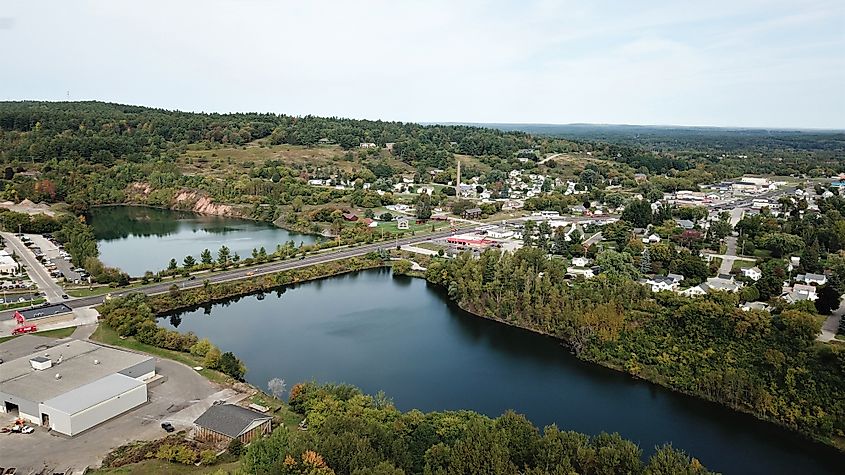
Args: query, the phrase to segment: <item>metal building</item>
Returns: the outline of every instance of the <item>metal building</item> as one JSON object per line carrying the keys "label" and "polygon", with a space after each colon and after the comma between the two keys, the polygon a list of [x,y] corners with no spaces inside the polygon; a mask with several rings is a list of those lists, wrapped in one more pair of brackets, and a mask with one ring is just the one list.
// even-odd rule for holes
{"label": "metal building", "polygon": [[148,401],[146,381],[155,376],[155,365],[152,357],[106,347],[85,341],[72,340],[67,342],[0,364],[0,412],[15,413],[34,424],[42,425],[65,435],[73,436],[140,405]]}

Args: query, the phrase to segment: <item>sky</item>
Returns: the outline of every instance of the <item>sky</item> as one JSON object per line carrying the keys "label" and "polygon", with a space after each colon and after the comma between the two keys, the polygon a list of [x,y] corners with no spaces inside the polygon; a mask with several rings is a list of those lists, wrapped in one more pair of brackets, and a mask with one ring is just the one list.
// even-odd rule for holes
{"label": "sky", "polygon": [[529,123],[583,123],[845,129],[845,0],[574,1],[386,0],[284,0],[50,1],[28,0],[0,5],[0,100],[98,100],[191,111],[222,112],[262,112],[424,122]]}

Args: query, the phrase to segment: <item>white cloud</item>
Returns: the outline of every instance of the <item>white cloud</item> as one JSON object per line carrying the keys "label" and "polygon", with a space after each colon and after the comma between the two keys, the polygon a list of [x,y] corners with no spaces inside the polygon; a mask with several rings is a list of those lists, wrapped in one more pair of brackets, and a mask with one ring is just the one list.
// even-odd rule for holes
{"label": "white cloud", "polygon": [[7,8],[13,27],[0,30],[4,51],[4,70],[0,78],[0,97],[7,99],[63,99],[69,90],[72,99],[98,99],[191,110],[261,111],[423,121],[663,123],[768,126],[845,127],[845,61],[840,53],[845,49],[845,7],[840,2],[738,1],[691,2],[451,1],[226,1],[77,2],[19,2]]}

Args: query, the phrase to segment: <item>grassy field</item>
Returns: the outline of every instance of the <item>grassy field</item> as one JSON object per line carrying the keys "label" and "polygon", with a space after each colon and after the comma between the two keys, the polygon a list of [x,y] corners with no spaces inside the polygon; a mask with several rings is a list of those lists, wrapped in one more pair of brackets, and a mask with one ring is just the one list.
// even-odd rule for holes
{"label": "grassy field", "polygon": [[732,270],[737,270],[754,267],[756,264],[755,262],[740,260],[734,260],[732,268]]}
{"label": "grassy field", "polygon": [[67,294],[73,297],[86,297],[106,294],[112,292],[139,288],[143,286],[140,282],[134,282],[124,287],[116,288],[105,286],[100,286],[91,288],[87,287],[68,289],[66,290]]}
{"label": "grassy field", "polygon": [[[351,150],[356,159],[350,161],[345,159],[346,151],[335,145],[324,145],[312,147],[289,145],[276,145],[262,146],[262,140],[242,147],[226,147],[207,149],[189,149],[176,161],[184,173],[222,178],[230,175],[234,171],[247,173],[255,166],[270,160],[279,160],[287,166],[329,166],[352,172],[363,167],[357,156],[359,150]],[[412,167],[392,157],[389,153],[381,151],[378,159],[384,161],[399,173],[414,172]]]}
{"label": "grassy field", "polygon": [[[60,329],[48,330],[32,333],[33,335],[58,339],[68,337],[75,331],[76,327],[72,327],[62,328]],[[9,336],[0,338],[0,343],[19,337],[16,335],[14,336]]]}
{"label": "grassy field", "polygon": [[10,303],[11,304],[0,304],[0,310],[5,310],[18,308],[22,308],[32,306],[39,305],[47,301],[43,298],[38,298],[40,299],[35,299],[30,301]]}
{"label": "grassy field", "polygon": [[223,473],[228,474],[238,473],[240,462],[233,462],[208,466],[183,465],[154,459],[137,463],[128,465],[122,467],[109,469],[101,469],[87,472],[88,474],[99,475],[113,474],[132,475],[177,475],[188,474],[195,475]]}
{"label": "grassy field", "polygon": [[[142,343],[132,338],[121,339],[113,329],[102,323],[101,323],[90,339],[96,341],[106,344],[146,353],[180,362],[191,367],[202,366],[202,358],[196,357],[188,353],[184,353],[160,348]],[[222,383],[227,383],[233,380],[224,374],[214,370],[204,368],[198,372],[208,379],[215,382]]]}
{"label": "grassy field", "polygon": [[420,243],[415,245],[415,248],[416,247],[433,251],[445,250],[449,248],[448,247],[431,242],[423,242],[425,243]]}

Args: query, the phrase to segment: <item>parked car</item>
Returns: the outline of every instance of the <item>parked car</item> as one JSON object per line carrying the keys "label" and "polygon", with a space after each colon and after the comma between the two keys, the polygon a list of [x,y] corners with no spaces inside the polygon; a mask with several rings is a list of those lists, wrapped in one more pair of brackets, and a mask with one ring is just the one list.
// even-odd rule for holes
{"label": "parked car", "polygon": [[60,296],[64,299],[69,299],[69,296],[67,294],[63,294]]}
{"label": "parked car", "polygon": [[161,424],[162,430],[163,428],[166,432],[170,433],[175,431],[175,429],[171,423],[169,422],[162,422]]}

